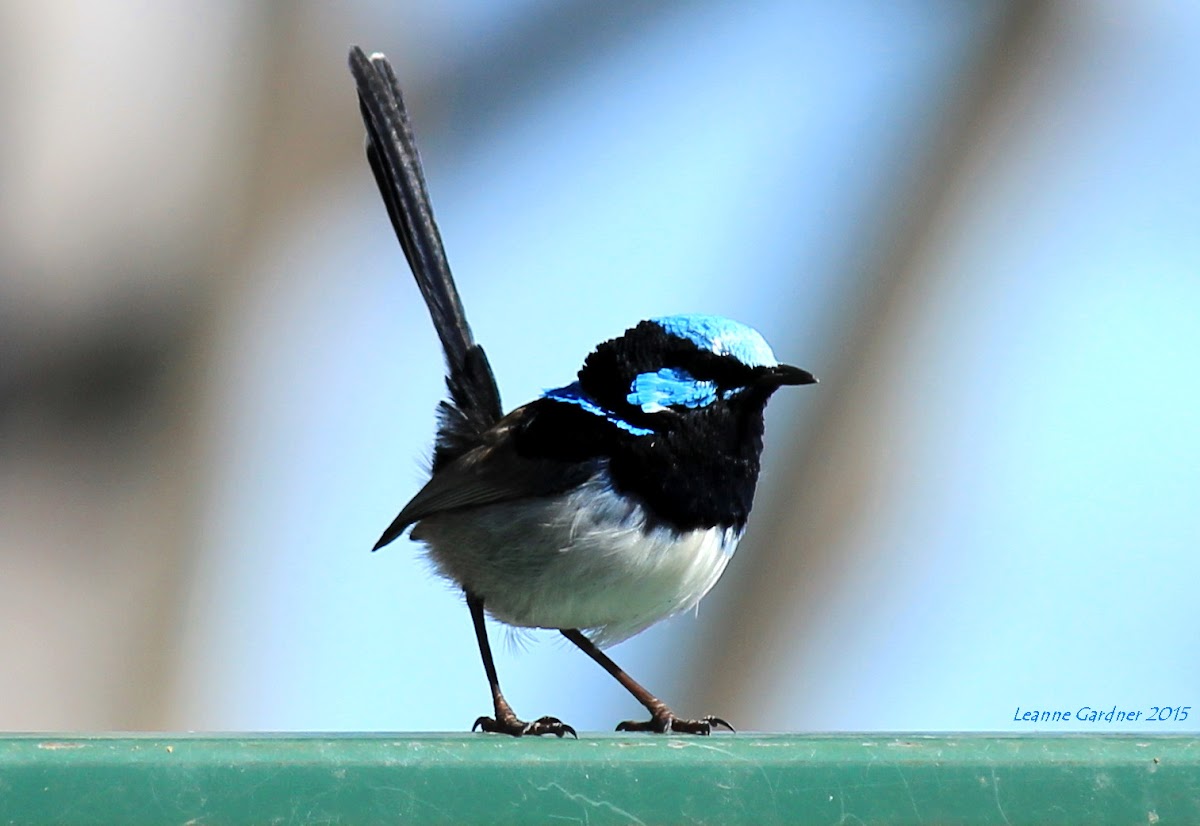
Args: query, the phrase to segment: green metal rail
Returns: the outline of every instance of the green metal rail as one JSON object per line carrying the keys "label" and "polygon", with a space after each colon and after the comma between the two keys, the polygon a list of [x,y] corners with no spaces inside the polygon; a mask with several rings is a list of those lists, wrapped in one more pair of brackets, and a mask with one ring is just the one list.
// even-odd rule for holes
{"label": "green metal rail", "polygon": [[1024,823],[1200,823],[1200,740],[1192,737],[973,735],[766,735],[742,734],[707,737],[584,734],[579,740],[515,739],[493,735],[188,735],[96,736],[24,735],[0,737],[0,824],[516,823],[648,824],[899,823],[1019,824]]}

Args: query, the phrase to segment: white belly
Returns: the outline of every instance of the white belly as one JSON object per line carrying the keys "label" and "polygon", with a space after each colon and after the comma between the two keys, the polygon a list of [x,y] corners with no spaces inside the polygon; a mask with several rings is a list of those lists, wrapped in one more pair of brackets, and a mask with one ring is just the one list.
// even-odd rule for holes
{"label": "white belly", "polygon": [[633,636],[661,619],[694,607],[719,579],[741,536],[739,531],[712,529],[679,533],[658,525],[647,530],[643,508],[616,495],[602,479],[595,479],[574,492],[561,496],[481,506],[433,515],[418,523],[411,535],[424,543],[439,573],[483,598],[486,609],[498,619],[514,626],[585,629],[598,644],[611,644]]}

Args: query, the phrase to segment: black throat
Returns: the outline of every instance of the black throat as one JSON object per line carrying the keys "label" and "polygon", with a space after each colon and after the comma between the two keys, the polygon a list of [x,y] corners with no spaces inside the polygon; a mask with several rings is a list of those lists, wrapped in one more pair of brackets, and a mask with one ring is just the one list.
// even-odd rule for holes
{"label": "black throat", "polygon": [[719,402],[674,421],[669,429],[652,435],[626,440],[613,452],[609,467],[615,489],[640,498],[652,514],[680,531],[710,527],[744,529],[751,510],[760,469],[764,425],[762,404],[748,406]]}

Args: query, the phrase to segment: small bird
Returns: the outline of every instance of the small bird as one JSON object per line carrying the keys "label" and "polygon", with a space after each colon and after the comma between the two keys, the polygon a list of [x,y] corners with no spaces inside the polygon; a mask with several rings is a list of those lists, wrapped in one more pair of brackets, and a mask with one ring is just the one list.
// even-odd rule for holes
{"label": "small bird", "polygon": [[423,543],[437,572],[463,589],[492,695],[494,716],[481,716],[471,728],[513,735],[576,734],[572,727],[549,715],[526,723],[515,714],[501,691],[485,627],[485,612],[511,626],[557,630],[622,684],[649,712],[650,720],[621,722],[616,730],[709,735],[714,726],[733,727],[716,716],[684,720],[616,665],[600,648],[629,638],[662,619],[694,607],[721,576],[747,525],[760,467],[766,402],[780,386],[816,383],[810,372],[778,362],[761,334],[747,326],[716,315],[674,315],[643,321],[588,354],[575,379],[504,415],[493,371],[467,322],[434,219],[409,118],[394,71],[384,56],[352,47],[349,58],[366,130],[366,154],[395,232],[429,310],[444,351],[449,398],[440,404],[430,481],[403,508],[375,545],[377,551],[411,527],[411,538]]}

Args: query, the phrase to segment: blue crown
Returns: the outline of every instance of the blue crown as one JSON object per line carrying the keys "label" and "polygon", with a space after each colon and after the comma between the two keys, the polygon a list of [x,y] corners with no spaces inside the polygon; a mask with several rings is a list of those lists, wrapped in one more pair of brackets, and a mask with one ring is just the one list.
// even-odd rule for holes
{"label": "blue crown", "polygon": [[697,314],[681,314],[650,319],[672,335],[690,341],[700,348],[721,355],[729,355],[750,367],[773,367],[779,365],[770,347],[760,333],[748,326],[721,316]]}

